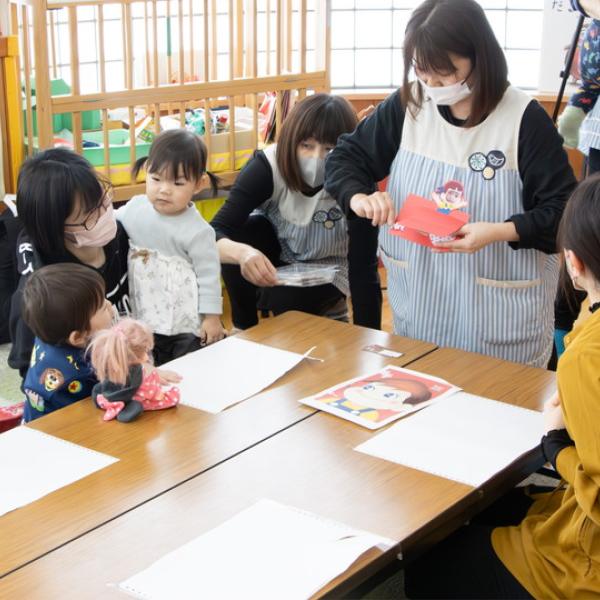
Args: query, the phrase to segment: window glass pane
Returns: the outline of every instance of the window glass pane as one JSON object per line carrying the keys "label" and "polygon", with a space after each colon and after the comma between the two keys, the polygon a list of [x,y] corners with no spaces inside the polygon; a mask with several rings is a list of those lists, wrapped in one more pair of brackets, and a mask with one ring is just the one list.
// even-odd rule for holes
{"label": "window glass pane", "polygon": [[354,87],[354,51],[350,50],[332,50],[331,59],[331,83],[332,87]]}
{"label": "window glass pane", "polygon": [[494,32],[499,43],[502,47],[506,47],[506,15],[505,11],[488,11],[486,15]]}
{"label": "window glass pane", "polygon": [[507,48],[517,48],[521,49],[525,48],[538,49],[541,47],[542,32],[542,13],[537,11],[516,11],[507,13],[506,43]]}
{"label": "window glass pane", "polygon": [[407,24],[411,14],[411,11],[405,10],[395,10],[393,14],[393,24],[392,43],[393,47],[398,48],[402,47]]}
{"label": "window glass pane", "polygon": [[358,87],[391,87],[392,83],[391,71],[392,67],[391,62],[391,54],[389,50],[357,50],[355,60],[355,82]]}
{"label": "window glass pane", "polygon": [[355,39],[354,31],[355,29],[355,15],[354,11],[332,11],[331,46],[333,49],[344,48],[350,48],[354,47]]}
{"label": "window glass pane", "polygon": [[382,11],[357,11],[356,16],[356,44],[357,48],[370,48],[391,47],[391,31],[392,15],[391,11]]}
{"label": "window glass pane", "polygon": [[[506,53],[509,71],[509,79],[511,84],[528,89],[533,89],[537,88],[539,75],[540,61],[540,50],[507,50]],[[559,72],[557,68],[557,78]]]}

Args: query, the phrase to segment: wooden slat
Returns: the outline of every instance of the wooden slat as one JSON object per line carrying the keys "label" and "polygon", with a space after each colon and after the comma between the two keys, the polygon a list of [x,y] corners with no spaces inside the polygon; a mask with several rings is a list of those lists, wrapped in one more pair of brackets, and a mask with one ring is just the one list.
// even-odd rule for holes
{"label": "wooden slat", "polygon": [[276,11],[277,9],[276,18],[276,74],[281,76],[283,61],[283,18],[282,11],[283,0],[276,0]]}
{"label": "wooden slat", "polygon": [[204,140],[207,150],[208,161],[207,162],[207,170],[210,170],[210,163],[212,148],[212,141],[211,122],[212,124],[210,103],[207,98],[204,102],[205,116],[205,131]]}
{"label": "wooden slat", "polygon": [[181,127],[184,128],[186,124],[186,109],[185,102],[184,104],[183,102],[179,104],[180,122]]}
{"label": "wooden slat", "polygon": [[194,0],[189,0],[189,33],[190,63],[190,76],[192,82],[195,77],[195,67],[194,44],[194,16]]}
{"label": "wooden slat", "polygon": [[179,70],[179,82],[184,84],[185,78],[184,49],[184,25],[183,4],[183,0],[178,0],[178,23],[179,45],[179,54],[178,58]]}
{"label": "wooden slat", "polygon": [[134,178],[131,172],[133,169],[136,159],[136,147],[135,124],[135,110],[133,106],[129,106],[129,133],[130,155],[130,181],[132,184],[135,183]]}
{"label": "wooden slat", "polygon": [[276,97],[276,124],[275,141],[278,140],[281,132],[282,118],[282,92],[277,90]]}
{"label": "wooden slat", "polygon": [[315,0],[317,3],[317,57],[317,63],[316,68],[322,70],[326,73],[327,81],[325,87],[318,91],[330,92],[330,57],[331,53],[330,48],[330,22],[328,14],[328,0]]}
{"label": "wooden slat", "polygon": [[210,79],[212,80],[217,79],[218,73],[217,50],[217,37],[218,33],[217,18],[217,4],[216,0],[211,0],[210,7]]}
{"label": "wooden slat", "polygon": [[[235,18],[236,28],[236,34],[235,49],[236,47],[234,66],[234,76],[239,78],[244,76],[244,37],[245,33],[244,28],[244,0],[236,0],[235,6],[236,6]],[[248,5],[252,2],[249,0]],[[249,13],[248,18],[251,18]]]}
{"label": "wooden slat", "polygon": [[173,81],[172,74],[172,25],[171,18],[172,20],[171,9],[171,0],[166,0],[166,17],[167,39],[167,48],[166,52],[167,58],[167,82],[169,83]]}
{"label": "wooden slat", "polygon": [[236,151],[235,128],[235,97],[231,96],[228,100],[229,100],[229,139],[230,169],[235,171],[236,167],[235,163]]}
{"label": "wooden slat", "polygon": [[30,42],[29,35],[28,6],[22,6],[23,49],[23,65],[25,84],[26,114],[27,136],[27,155],[31,157],[34,152],[33,119],[32,107],[31,74]]}
{"label": "wooden slat", "polygon": [[229,37],[229,78],[230,80],[234,79],[234,64],[235,60],[234,55],[235,29],[234,4],[234,0],[228,0],[228,15]]}
{"label": "wooden slat", "polygon": [[98,40],[99,46],[98,50],[99,54],[99,64],[100,86],[101,92],[106,92],[106,75],[105,52],[105,41],[104,34],[105,36],[104,23],[104,10],[102,4],[98,8],[97,26],[98,24]]}
{"label": "wooden slat", "polygon": [[144,0],[144,29],[145,51],[145,62],[146,84],[148,87],[151,83],[151,61],[149,33],[149,21],[150,23],[148,8],[148,4],[147,0]]}
{"label": "wooden slat", "polygon": [[231,81],[219,81],[181,85],[177,84],[166,86],[161,86],[160,91],[153,88],[144,88],[106,93],[100,93],[53,98],[49,104],[59,112],[78,110],[87,110],[105,108],[113,108],[132,105],[141,105],[155,103],[158,96],[160,103],[178,102],[182,101],[193,102],[201,98],[213,98],[255,93],[262,93],[266,90],[291,90],[303,87],[310,89],[321,88],[326,84],[326,74],[322,70],[304,74],[292,74]]}
{"label": "wooden slat", "polygon": [[155,102],[154,106],[154,110],[153,112],[154,116],[154,120],[155,134],[157,135],[159,134],[161,130],[160,125],[160,104]]}
{"label": "wooden slat", "polygon": [[133,89],[134,85],[133,76],[134,48],[133,37],[132,16],[131,5],[126,3],[123,7],[122,17],[123,16],[125,40],[124,48],[125,54],[125,72],[126,76],[125,87],[128,89]]}
{"label": "wooden slat", "polygon": [[102,117],[102,129],[103,147],[104,173],[106,177],[109,181],[111,176],[110,153],[109,135],[108,122],[108,112],[105,108],[101,111]]}
{"label": "wooden slat", "polygon": [[271,75],[271,38],[272,34],[271,27],[271,0],[266,0],[266,71],[267,75]]}
{"label": "wooden slat", "polygon": [[285,46],[284,44],[285,52],[285,71],[290,72],[293,70],[292,65],[292,51],[293,47],[292,26],[292,0],[285,0],[285,7],[284,11],[285,23]]}
{"label": "wooden slat", "polygon": [[300,72],[305,74],[306,70],[306,63],[307,41],[307,0],[300,0],[300,49],[299,47],[300,55]]}
{"label": "wooden slat", "polygon": [[35,42],[34,47],[34,54],[36,73],[36,114],[38,133],[39,148],[50,148],[53,144],[53,135],[51,105],[48,51],[48,36],[45,15],[45,3],[37,1],[33,5],[33,34]]}
{"label": "wooden slat", "polygon": [[56,29],[55,16],[55,11],[51,10],[47,12],[49,12],[50,25],[50,43],[51,49],[52,67],[53,79],[58,79],[58,73],[56,55],[56,40],[55,38],[56,34],[55,27]]}
{"label": "wooden slat", "polygon": [[153,41],[153,83],[154,87],[158,87],[159,83],[158,44],[158,23],[157,25],[158,17],[157,12],[158,8],[157,4],[157,0],[152,0],[152,8],[153,6],[152,15]]}
{"label": "wooden slat", "polygon": [[204,34],[203,39],[204,44],[203,63],[203,79],[206,83],[210,80],[209,65],[209,15],[208,0],[204,0],[203,7],[203,30]]}
{"label": "wooden slat", "polygon": [[[80,95],[80,90],[78,34],[77,7],[71,5],[68,9],[70,48],[71,84],[73,95]],[[82,119],[81,110],[73,111],[72,118],[74,147],[75,151],[81,154],[83,150],[82,137]]]}

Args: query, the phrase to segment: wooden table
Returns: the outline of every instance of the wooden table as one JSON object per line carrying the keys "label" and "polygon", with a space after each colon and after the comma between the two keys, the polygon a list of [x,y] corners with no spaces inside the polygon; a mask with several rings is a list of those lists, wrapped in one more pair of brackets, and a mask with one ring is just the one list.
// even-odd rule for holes
{"label": "wooden table", "polygon": [[[394,559],[399,550],[406,551],[440,526],[456,526],[476,510],[489,489],[497,492],[511,485],[520,467],[513,464],[480,490],[353,451],[354,447],[376,433],[324,413],[318,413],[228,461],[8,576],[1,582],[2,597],[50,598],[62,594],[78,598],[118,598],[122,595],[105,584],[121,581],[146,567],[160,557],[219,524],[263,497],[298,507],[400,541],[399,546],[384,554],[377,550],[370,551],[326,589],[337,597],[347,592]],[[440,349],[411,364],[411,368],[444,377],[471,392],[533,408],[539,407],[554,388],[554,374],[464,352]]]}
{"label": "wooden table", "polygon": [[299,404],[298,399],[317,392],[332,383],[332,368],[337,380],[354,377],[369,369],[377,369],[390,360],[361,350],[365,345],[376,343],[405,353],[393,363],[404,365],[433,350],[434,345],[296,312],[291,312],[262,322],[258,326],[241,334],[243,338],[302,353],[317,344],[314,355],[326,360],[322,363],[307,359],[266,390],[250,399],[215,415],[184,406],[169,410],[145,413],[134,423],[102,422],[103,412],[94,407],[90,400],[83,401],[33,422],[30,426],[56,436],[118,458],[118,462],[35,502],[0,517],[0,576],[12,571],[178,485],[314,414],[314,410]]}

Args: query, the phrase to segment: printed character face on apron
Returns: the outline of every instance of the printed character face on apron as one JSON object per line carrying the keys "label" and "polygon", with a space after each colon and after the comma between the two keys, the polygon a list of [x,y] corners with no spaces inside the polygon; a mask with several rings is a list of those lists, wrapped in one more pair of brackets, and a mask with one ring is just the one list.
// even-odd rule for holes
{"label": "printed character face on apron", "polygon": [[43,384],[45,389],[50,392],[54,391],[60,387],[64,382],[64,377],[62,373],[57,369],[49,368],[45,369],[40,378],[40,383]]}

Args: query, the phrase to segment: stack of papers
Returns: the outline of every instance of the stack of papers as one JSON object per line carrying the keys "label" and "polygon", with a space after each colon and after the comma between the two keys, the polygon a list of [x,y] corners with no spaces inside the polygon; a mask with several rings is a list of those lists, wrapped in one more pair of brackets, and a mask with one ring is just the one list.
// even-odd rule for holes
{"label": "stack of papers", "polygon": [[120,589],[138,598],[149,600],[196,600],[200,598],[223,599],[291,600],[308,598],[345,570],[364,552],[376,546],[386,550],[393,546],[395,542],[264,498],[219,526],[163,557],[146,569],[120,584]]}
{"label": "stack of papers", "polygon": [[297,263],[277,268],[277,273],[278,285],[284,286],[309,287],[332,283],[338,270],[338,266],[332,265],[309,263]]}
{"label": "stack of papers", "polygon": [[542,413],[460,392],[397,424],[354,449],[364,453],[476,487],[480,486],[522,455],[538,446],[544,431]]}
{"label": "stack of papers", "polygon": [[22,426],[0,434],[0,515],[25,505],[118,461],[118,459],[69,442],[25,426]]}

